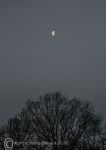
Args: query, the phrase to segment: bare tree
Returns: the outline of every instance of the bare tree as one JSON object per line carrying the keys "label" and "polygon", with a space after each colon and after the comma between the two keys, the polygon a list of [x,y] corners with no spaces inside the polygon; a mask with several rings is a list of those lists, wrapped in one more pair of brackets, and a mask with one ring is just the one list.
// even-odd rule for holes
{"label": "bare tree", "polygon": [[0,129],[0,150],[5,150],[4,145],[4,141],[6,137],[6,127],[8,126],[5,125],[3,126],[1,126]]}
{"label": "bare tree", "polygon": [[[95,113],[93,106],[88,102],[84,102],[79,99],[78,100],[75,96],[73,99],[69,99],[71,98],[65,96],[58,92],[54,93],[49,93],[42,96],[36,100],[28,100],[26,103],[26,107],[22,109],[21,113],[11,119],[9,119],[6,129],[6,131],[9,137],[18,142],[39,142],[43,143],[45,142],[48,144],[35,145],[37,144],[33,145],[30,144],[26,146],[14,147],[18,150],[20,148],[23,150],[31,150],[35,149],[39,150],[43,150],[47,148],[47,146],[50,146],[50,149],[55,150],[66,150],[70,149],[77,150],[103,150],[104,146],[103,141],[103,137],[102,118],[100,114]],[[2,130],[0,130],[0,134],[1,136],[1,133],[3,138]]]}
{"label": "bare tree", "polygon": [[[33,133],[33,138],[34,138],[38,141],[44,141],[54,143],[53,148],[54,149],[65,149],[66,147],[70,149],[79,149],[84,149],[84,142],[85,144],[88,149],[93,149],[90,147],[94,146],[94,143],[90,141],[92,137],[95,139],[95,147],[96,147],[97,143],[98,136],[101,130],[101,116],[95,113],[93,109],[93,108],[89,102],[83,102],[76,98],[71,99],[65,96],[64,96],[57,92],[57,93],[50,94],[46,94],[38,99],[37,101],[29,101],[30,109],[29,109],[31,116],[32,128],[34,135]],[[93,135],[97,137],[95,138],[93,136]]]}

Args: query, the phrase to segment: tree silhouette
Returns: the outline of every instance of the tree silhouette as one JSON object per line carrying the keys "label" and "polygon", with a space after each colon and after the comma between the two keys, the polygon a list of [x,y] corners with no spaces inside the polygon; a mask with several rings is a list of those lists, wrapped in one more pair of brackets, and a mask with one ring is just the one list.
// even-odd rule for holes
{"label": "tree silhouette", "polygon": [[[77,98],[70,99],[70,98],[65,96],[58,92],[54,93],[49,93],[42,96],[36,100],[28,100],[26,103],[26,107],[22,109],[21,113],[16,116],[8,121],[7,128],[7,132],[9,136],[18,142],[20,141],[29,142],[47,142],[50,147],[50,149],[57,150],[73,149],[74,150],[103,150],[103,138],[102,134],[103,130],[102,118],[100,114],[95,113],[93,106],[88,102],[84,102]],[[42,149],[46,149],[46,145],[33,145],[29,144],[29,145],[20,148],[25,149],[29,149],[31,150],[35,148],[40,150]]]}
{"label": "tree silhouette", "polygon": [[66,147],[70,149],[75,149],[79,147],[84,149],[85,147],[89,149],[93,149],[97,148],[98,142],[99,141],[100,143],[100,139],[99,136],[102,129],[101,124],[102,121],[101,116],[95,113],[93,108],[89,102],[83,102],[79,100],[81,99],[74,98],[70,100],[68,97],[62,95],[58,92],[52,94],[50,93],[40,97],[37,101],[29,101],[27,104],[27,108],[30,115],[30,118],[32,126],[32,133],[33,133],[31,138],[36,139],[36,140],[41,142],[45,141],[47,142],[56,143],[53,145],[53,149],[63,149]]}
{"label": "tree silhouette", "polygon": [[5,150],[4,145],[4,141],[6,137],[6,126],[5,125],[1,127],[0,128],[0,150]]}

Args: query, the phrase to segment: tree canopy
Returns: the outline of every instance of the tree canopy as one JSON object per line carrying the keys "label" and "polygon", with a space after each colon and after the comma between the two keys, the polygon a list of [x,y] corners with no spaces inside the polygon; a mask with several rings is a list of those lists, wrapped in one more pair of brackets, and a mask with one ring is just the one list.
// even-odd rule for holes
{"label": "tree canopy", "polygon": [[[75,97],[71,99],[71,98],[68,97],[63,95],[59,92],[54,92],[56,93],[52,93],[44,94],[46,95],[40,97],[36,100],[27,100],[25,108],[22,109],[21,113],[16,116],[13,118],[9,119],[9,120],[5,128],[6,133],[4,136],[3,132],[1,137],[5,137],[6,134],[7,137],[7,135],[15,141],[20,142],[24,141],[25,142],[41,142],[39,143],[47,142],[48,144],[34,145],[29,144],[29,145],[22,147],[22,144],[21,147],[23,149],[46,149],[49,144],[50,143],[50,147],[49,148],[54,150],[58,150],[62,149],[63,150],[67,149],[80,150],[103,150],[104,146],[102,134],[103,130],[102,116],[94,111],[94,107],[92,106],[90,102],[85,101],[85,102]],[[3,139],[2,141],[1,139],[1,147],[2,145]],[[3,129],[0,130],[1,131],[3,131]],[[18,149],[18,147],[15,148]]]}

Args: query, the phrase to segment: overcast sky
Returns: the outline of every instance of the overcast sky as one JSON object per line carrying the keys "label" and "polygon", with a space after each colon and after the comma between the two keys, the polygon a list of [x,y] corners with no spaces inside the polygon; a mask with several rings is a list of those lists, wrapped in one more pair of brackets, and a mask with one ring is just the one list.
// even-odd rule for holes
{"label": "overcast sky", "polygon": [[[72,97],[76,96],[86,100],[90,100],[95,106],[96,110],[102,113],[106,117],[106,109],[105,111],[106,103],[106,0],[89,0],[85,2],[85,0],[40,0],[0,0],[0,124],[6,122],[9,117],[13,116],[19,112],[24,105],[26,100],[31,97],[37,97],[45,93],[52,91],[60,91]],[[52,30],[56,30],[56,36],[52,38],[51,34]]]}

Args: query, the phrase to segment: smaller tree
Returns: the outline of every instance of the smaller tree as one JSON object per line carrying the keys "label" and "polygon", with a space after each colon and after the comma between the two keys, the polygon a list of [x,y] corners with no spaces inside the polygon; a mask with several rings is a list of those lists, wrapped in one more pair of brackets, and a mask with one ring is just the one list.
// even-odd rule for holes
{"label": "smaller tree", "polygon": [[1,127],[0,128],[0,150],[5,150],[4,146],[4,142],[6,137],[6,132],[7,134],[6,129],[6,125],[5,125]]}

